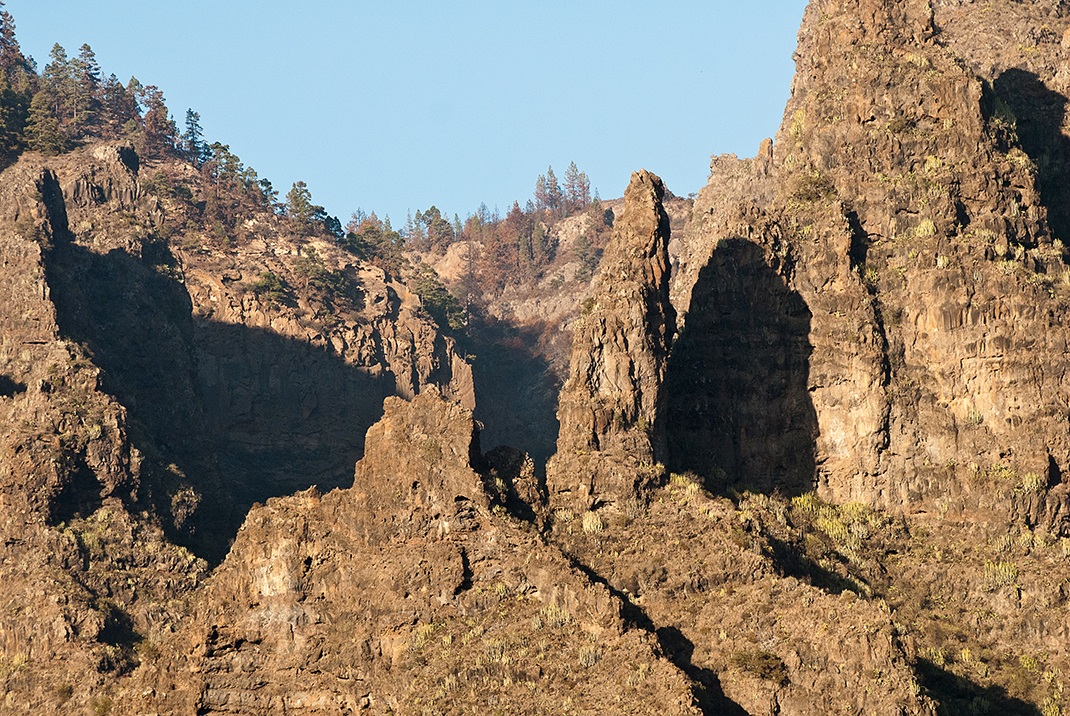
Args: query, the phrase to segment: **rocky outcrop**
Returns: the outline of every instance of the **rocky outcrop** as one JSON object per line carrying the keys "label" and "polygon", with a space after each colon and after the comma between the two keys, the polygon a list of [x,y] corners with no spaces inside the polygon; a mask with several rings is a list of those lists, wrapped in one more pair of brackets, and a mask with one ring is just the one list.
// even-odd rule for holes
{"label": "rocky outcrop", "polygon": [[[1066,460],[1062,336],[1056,316],[1061,312],[1063,259],[1053,239],[1031,160],[1008,129],[1004,102],[943,43],[929,2],[812,2],[800,33],[797,76],[777,141],[754,161],[716,161],[710,183],[697,198],[672,295],[689,303],[677,358],[699,388],[692,391],[686,379],[671,390],[684,443],[710,446],[705,458],[684,444],[675,451],[674,466],[696,469],[716,485],[795,491],[808,489],[810,455],[820,493],[837,501],[860,501],[903,512],[982,504],[1002,515],[1030,512],[1050,524],[1060,519]],[[1045,518],[1010,497],[1026,483],[1051,490]],[[993,473],[1012,475],[1005,491],[973,487]],[[735,283],[740,266],[758,278]]]}
{"label": "rocky outcrop", "polygon": [[[419,302],[370,273],[368,293],[385,347],[355,352],[308,335],[308,322],[293,337],[200,319],[183,279],[182,236],[169,236],[171,206],[159,198],[160,182],[144,182],[137,155],[125,144],[103,144],[51,159],[29,154],[4,172],[0,188],[0,465],[0,538],[4,545],[1,602],[8,616],[0,630],[0,672],[6,700],[0,710],[26,707],[40,714],[107,708],[114,683],[138,663],[141,650],[161,642],[183,616],[186,599],[208,570],[203,557],[220,561],[251,503],[307,485],[349,483],[364,431],[381,414],[383,398],[396,391],[406,395],[438,383],[457,396],[471,395],[468,367],[419,312]],[[261,301],[262,316],[283,312]],[[269,429],[273,419],[291,431]]]}
{"label": "rocky outcrop", "polygon": [[[1066,708],[1061,674],[1068,674],[1065,565],[1070,549],[1067,310],[1067,132],[1066,9],[1056,1],[971,3],[955,0],[813,0],[801,31],[796,79],[781,131],[751,159],[716,157],[687,227],[670,235],[661,181],[645,171],[633,176],[595,287],[576,324],[567,384],[560,398],[558,451],[541,485],[535,460],[508,447],[480,454],[471,371],[403,283],[261,207],[212,225],[205,206],[222,192],[210,175],[176,160],[144,165],[127,145],[106,143],[52,159],[29,154],[2,174],[0,198],[0,711],[46,713],[667,713],[827,714],[1059,713]],[[547,405],[548,381],[514,375],[552,370],[552,347],[497,380],[539,394],[502,412]],[[533,295],[500,315],[566,322],[569,298]],[[504,338],[537,341],[542,328]]]}
{"label": "rocky outcrop", "polygon": [[4,677],[4,712],[58,713],[89,706],[100,686],[132,667],[137,634],[155,638],[180,616],[182,600],[205,572],[205,564],[167,538],[146,496],[153,482],[143,469],[145,455],[133,445],[127,410],[101,388],[105,380],[90,348],[70,339],[57,306],[55,262],[70,240],[66,204],[58,175],[42,161],[31,157],[6,170],[0,183],[0,475],[0,542],[4,546],[0,566],[0,603],[6,616],[0,628],[0,672]]}
{"label": "rocky outcrop", "polygon": [[737,503],[710,494],[690,479],[676,474],[668,484],[653,491],[648,506],[622,514],[603,510],[604,524],[592,531],[587,520],[555,521],[554,540],[626,597],[654,627],[668,656],[692,677],[705,714],[824,714],[838,711],[871,714],[934,714],[934,703],[922,694],[910,664],[918,657],[912,642],[897,631],[892,616],[879,600],[860,599],[866,583],[837,577],[815,566],[810,576],[804,562],[790,565],[784,528],[797,518],[797,504],[814,504],[750,494]]}
{"label": "rocky outcrop", "polygon": [[[218,561],[251,503],[315,485],[327,488],[349,484],[365,430],[382,414],[382,400],[392,393],[410,397],[430,384],[472,405],[471,369],[421,310],[418,297],[323,239],[288,235],[274,215],[251,217],[245,241],[208,241],[195,230],[196,194],[209,179],[178,163],[145,169],[130,146],[103,144],[53,160],[59,186],[56,195],[67,215],[69,238],[58,244],[50,268],[62,333],[90,348],[103,371],[105,388],[129,410],[149,454],[150,472],[160,477],[152,498],[186,532],[200,531],[195,540]],[[274,277],[283,289],[266,295],[253,289],[265,273]],[[329,295],[315,285],[316,277],[333,276]],[[174,499],[188,489],[198,497]]]}
{"label": "rocky outcrop", "polygon": [[646,171],[634,173],[625,195],[625,205],[615,223],[613,237],[600,266],[599,283],[575,327],[569,377],[560,395],[558,451],[548,467],[547,483],[552,498],[589,507],[600,501],[615,502],[640,497],[643,491],[662,477],[665,446],[662,387],[668,356],[675,331],[675,312],[669,300],[669,220],[660,203],[665,191],[660,179]]}
{"label": "rocky outcrop", "polygon": [[[729,494],[820,495],[841,505],[861,503],[909,516],[909,529],[942,558],[924,557],[906,543],[887,567],[894,584],[885,597],[924,647],[915,668],[949,714],[988,698],[996,711],[1029,713],[1060,708],[1061,690],[1014,681],[1010,667],[991,660],[980,673],[970,654],[1012,643],[1057,643],[1063,627],[1026,628],[1051,621],[1046,611],[1066,601],[1046,580],[1050,564],[1062,554],[1035,544],[1056,544],[1068,534],[1066,332],[1062,321],[1068,302],[1064,246],[1065,90],[1058,90],[1066,12],[1054,3],[828,1],[811,2],[804,20],[791,99],[775,143],[754,160],[716,159],[681,246],[672,297],[689,303],[667,375],[671,468],[696,472],[706,487]],[[999,615],[991,628],[950,616],[978,609]],[[966,656],[951,660],[945,629],[956,629]],[[1068,668],[1061,655],[1045,662],[1051,673]]]}
{"label": "rocky outcrop", "polygon": [[[696,713],[686,678],[657,654],[651,634],[624,627],[620,604],[603,585],[593,584],[560,554],[518,523],[488,509],[490,501],[471,462],[479,456],[471,412],[426,390],[410,402],[390,399],[382,420],[373,427],[352,489],[321,495],[314,491],[272,501],[252,511],[224,565],[212,576],[187,623],[161,648],[159,657],[144,663],[117,703],[118,713],[168,712],[245,713],[297,710],[319,714],[366,713],[465,713],[477,705],[515,713],[555,713],[566,703],[580,711],[602,711],[608,703],[627,713]],[[567,673],[582,681],[583,688],[572,688]]]}

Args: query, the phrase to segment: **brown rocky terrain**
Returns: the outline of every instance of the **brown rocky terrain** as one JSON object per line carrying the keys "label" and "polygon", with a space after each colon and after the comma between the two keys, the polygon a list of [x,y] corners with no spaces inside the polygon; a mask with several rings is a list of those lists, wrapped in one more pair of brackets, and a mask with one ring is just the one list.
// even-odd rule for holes
{"label": "brown rocky terrain", "polygon": [[[1061,713],[1065,658],[1066,498],[1066,291],[1061,188],[1065,90],[1056,78],[1066,62],[1059,41],[1067,26],[1066,9],[1055,3],[813,2],[804,18],[792,95],[778,139],[754,160],[716,158],[685,235],[672,291],[684,320],[668,374],[670,466],[695,472],[710,489],[770,494],[777,518],[816,488],[816,495],[850,509],[876,508],[905,515],[904,532],[879,535],[887,551],[860,593],[873,590],[919,643],[918,675],[946,713]],[[830,565],[849,576],[864,564],[855,547],[832,559],[813,538],[864,543],[872,529],[852,526],[821,506],[792,563],[819,583]]]}
{"label": "brown rocky terrain", "polygon": [[103,144],[53,159],[27,155],[3,174],[3,390],[4,610],[4,672],[8,709],[24,703],[38,713],[67,704],[89,708],[100,685],[128,671],[139,660],[138,647],[161,639],[181,617],[185,597],[204,577],[209,562],[221,559],[251,503],[313,485],[348,484],[366,429],[381,415],[383,398],[392,394],[412,395],[430,384],[471,406],[471,373],[421,310],[418,299],[371,268],[349,265],[355,294],[345,319],[327,322],[315,314],[319,298],[298,284],[279,300],[266,301],[241,280],[239,266],[254,276],[271,267],[276,252],[308,255],[320,244],[324,261],[341,261],[342,254],[321,239],[273,236],[272,249],[238,251],[209,245],[188,252],[163,237],[182,208],[146,188],[141,178],[147,169],[127,145]]}
{"label": "brown rocky terrain", "polygon": [[575,325],[570,375],[561,392],[558,413],[561,427],[554,460],[548,467],[547,484],[555,500],[566,499],[584,510],[601,501],[614,502],[639,499],[649,484],[662,478],[654,464],[664,461],[666,435],[661,417],[664,410],[661,388],[675,331],[675,312],[669,300],[669,219],[661,204],[665,190],[659,178],[643,170],[634,174],[625,194],[625,204],[615,223],[614,236],[600,267],[598,283]]}
{"label": "brown rocky terrain", "polygon": [[[476,416],[484,426],[485,445],[523,445],[542,473],[549,457],[555,452],[559,425],[556,418],[558,394],[568,377],[574,327],[594,289],[596,275],[585,272],[580,258],[582,240],[592,234],[592,208],[552,224],[549,230],[555,249],[554,260],[536,280],[508,285],[500,292],[480,296],[486,325],[469,326],[468,339],[477,395]],[[461,287],[470,247],[477,258],[483,249],[477,240],[455,242],[441,254],[422,252],[409,253],[414,263],[422,261],[432,266],[445,283]],[[691,214],[691,199],[678,198],[667,192],[662,202],[674,235],[681,233]],[[624,206],[624,199],[601,201],[598,206],[611,225]]]}
{"label": "brown rocky terrain", "polygon": [[[1070,10],[1057,1],[813,0],[801,27],[795,79],[780,131],[751,159],[714,157],[709,182],[692,202],[670,198],[657,176],[640,170],[613,212],[613,231],[594,281],[579,280],[567,249],[538,284],[509,292],[471,367],[402,281],[264,207],[243,210],[238,223],[211,223],[212,206],[241,198],[183,160],[143,160],[125,143],[99,143],[51,159],[27,152],[0,175],[0,682],[0,713],[179,714],[382,713],[1019,714],[1049,716],[1070,712],[1065,686],[1070,670],[1070,392],[1066,384],[1070,268],[1066,261]],[[483,453],[483,437],[516,445]]]}
{"label": "brown rocky terrain", "polygon": [[253,508],[224,564],[211,576],[179,634],[160,645],[160,657],[145,661],[117,702],[119,713],[360,713],[470,713],[476,707],[502,713],[588,712],[609,709],[626,713],[695,713],[687,677],[659,654],[655,636],[622,620],[621,605],[603,585],[594,584],[527,524],[512,517],[496,502],[493,476],[472,469],[480,457],[471,413],[428,392],[410,402],[389,398],[384,418],[371,429],[353,488],[321,495],[313,490]]}

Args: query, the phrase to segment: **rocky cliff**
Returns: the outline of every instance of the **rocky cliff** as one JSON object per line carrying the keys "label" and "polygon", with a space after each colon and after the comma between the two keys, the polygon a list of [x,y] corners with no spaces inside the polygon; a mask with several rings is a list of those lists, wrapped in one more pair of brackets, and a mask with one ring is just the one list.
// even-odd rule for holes
{"label": "rocky cliff", "polygon": [[[516,370],[473,374],[402,282],[261,206],[231,224],[209,221],[218,202],[239,201],[207,173],[176,159],[147,165],[125,144],[98,144],[53,159],[27,154],[0,175],[0,611],[0,713],[400,713],[1013,714],[1053,716],[1067,711],[1070,514],[1067,351],[1070,274],[1065,247],[1069,12],[1060,1],[813,0],[800,30],[797,73],[780,132],[751,159],[718,157],[686,223],[671,221],[661,180],[638,171],[616,211],[614,233],[574,327],[555,455],[541,484],[536,462],[514,448],[483,452],[472,399],[505,382],[517,397],[536,383]],[[540,361],[537,398],[494,407],[522,450],[547,451],[547,360]],[[503,323],[552,303],[554,322],[566,323],[566,295],[501,310]],[[530,446],[516,405],[537,407]]]}
{"label": "rocky cliff", "polygon": [[[942,583],[923,573],[934,564],[902,542],[888,599],[915,628],[927,652],[916,663],[948,711],[1035,713],[1023,702],[1003,698],[1008,691],[1055,713],[1061,702],[1062,630],[1050,609],[1060,610],[1065,598],[1049,581],[1050,570],[1065,574],[1060,543],[1067,536],[1066,283],[1062,186],[1065,108],[1063,35],[1068,20],[1061,4],[1044,3],[812,2],[803,21],[791,99],[775,143],[765,143],[756,159],[716,158],[685,235],[677,239],[673,295],[684,321],[668,370],[670,467],[696,473],[711,490],[804,496],[811,490],[837,504],[859,503],[911,516],[910,530],[924,532],[928,545],[955,557],[937,558]],[[1046,653],[1047,686],[1018,669],[1021,650]],[[972,609],[997,615],[998,626],[966,625],[953,614]],[[953,646],[948,629],[967,646]],[[1025,623],[1051,625],[1031,632]]]}
{"label": "rocky cliff", "polygon": [[353,488],[322,495],[313,490],[253,508],[225,563],[210,578],[179,633],[159,645],[159,656],[144,662],[116,703],[119,713],[469,713],[475,704],[507,713],[593,712],[609,709],[629,713],[695,713],[687,677],[661,656],[654,635],[627,625],[621,617],[622,603],[604,586],[593,582],[525,524],[492,507],[493,494],[473,466],[481,461],[472,413],[427,391],[410,402],[389,398],[384,417],[368,433],[365,456],[358,464]]}
{"label": "rocky cliff", "polygon": [[[253,276],[274,268],[285,276],[296,275],[296,260],[322,246],[323,261],[341,261],[341,253],[313,237],[288,247],[285,237],[257,255],[203,246],[190,252],[195,237],[174,233],[177,202],[143,180],[146,168],[128,145],[103,144],[51,159],[28,154],[2,174],[0,205],[4,298],[0,390],[3,412],[4,590],[3,659],[8,709],[21,702],[36,711],[93,705],[95,689],[127,671],[141,658],[138,649],[163,637],[182,616],[185,597],[198,585],[210,562],[221,560],[252,503],[312,485],[349,484],[365,430],[381,415],[383,398],[394,393],[411,396],[430,385],[471,404],[471,372],[402,286],[360,265],[347,265],[354,294],[346,320],[327,323],[306,307],[316,299],[297,282],[279,303],[259,297],[232,269],[236,259]],[[226,285],[213,294],[203,284]]]}
{"label": "rocky cliff", "polygon": [[[726,191],[712,182],[697,200],[691,243],[713,248],[713,261],[690,260],[676,294],[689,302],[690,332],[704,333],[700,314],[728,302],[716,274],[725,262],[747,261],[771,276],[747,306],[783,306],[746,319],[771,330],[742,333],[784,336],[754,376],[710,376],[715,385],[702,402],[738,404],[734,386],[784,384],[763,402],[788,401],[772,431],[752,428],[760,406],[736,405],[725,415],[699,419],[700,430],[732,444],[718,466],[764,489],[784,480],[794,489],[806,489],[807,467],[794,468],[772,454],[746,465],[745,453],[755,434],[794,434],[780,452],[812,453],[821,493],[838,500],[860,500],[892,509],[911,509],[960,492],[968,472],[1003,465],[1020,475],[1033,474],[1056,486],[1063,461],[1058,443],[1036,437],[1057,432],[1062,351],[1045,340],[1061,301],[1057,285],[1063,259],[1053,243],[1027,155],[1003,131],[995,97],[982,79],[969,72],[939,38],[928,3],[854,5],[813,3],[800,33],[799,66],[782,128],[770,156],[740,171],[750,178]],[[732,345],[699,347],[731,360]],[[721,419],[727,430],[709,426]],[[755,355],[752,347],[735,355]]]}

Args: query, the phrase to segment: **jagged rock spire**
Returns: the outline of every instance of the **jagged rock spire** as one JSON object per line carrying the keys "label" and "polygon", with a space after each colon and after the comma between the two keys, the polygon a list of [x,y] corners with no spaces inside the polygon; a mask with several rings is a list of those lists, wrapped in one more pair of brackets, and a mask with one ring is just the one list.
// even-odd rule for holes
{"label": "jagged rock spire", "polygon": [[616,222],[613,237],[603,259],[598,286],[575,327],[569,377],[560,396],[558,415],[561,425],[556,454],[548,468],[548,486],[552,499],[583,503],[586,508],[599,501],[614,501],[634,496],[663,473],[665,437],[661,421],[662,387],[667,359],[675,331],[675,312],[669,300],[669,219],[662,205],[664,188],[660,178],[643,170],[634,173],[625,194],[625,205]]}

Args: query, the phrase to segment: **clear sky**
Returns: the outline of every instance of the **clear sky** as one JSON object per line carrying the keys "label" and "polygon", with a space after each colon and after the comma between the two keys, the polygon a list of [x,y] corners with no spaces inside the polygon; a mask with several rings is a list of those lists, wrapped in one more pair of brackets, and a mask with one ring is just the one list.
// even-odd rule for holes
{"label": "clear sky", "polygon": [[434,2],[425,1],[293,0],[7,0],[23,50],[43,68],[56,41],[72,56],[83,43],[90,43],[105,73],[160,86],[180,127],[189,106],[200,113],[207,140],[222,142],[285,194],[293,181],[306,180],[315,200],[344,221],[357,208],[388,215],[400,226],[406,213],[435,204],[447,215],[472,213],[482,202],[506,212],[514,199],[530,198],[536,177],[552,165],[559,179],[571,160],[586,172],[604,199],[621,196],[632,171],[643,167],[660,175],[672,192],[684,196],[706,184],[710,154],[729,152],[752,157],[761,139],[776,132],[789,91],[796,34],[806,0],[664,0],[655,2],[573,0]]}

